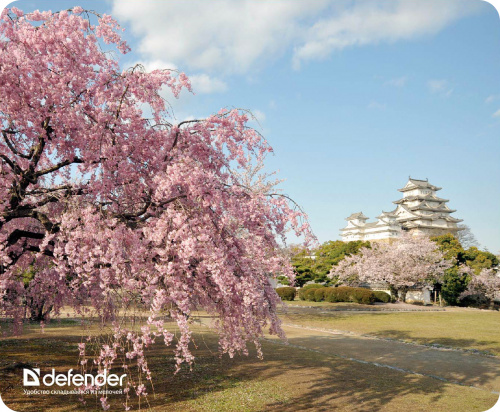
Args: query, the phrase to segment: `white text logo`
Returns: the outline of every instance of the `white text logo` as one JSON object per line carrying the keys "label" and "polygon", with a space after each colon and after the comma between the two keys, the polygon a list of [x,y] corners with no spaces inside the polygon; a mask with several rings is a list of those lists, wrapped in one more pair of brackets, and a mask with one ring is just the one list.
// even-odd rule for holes
{"label": "white text logo", "polygon": [[119,377],[117,374],[108,374],[106,369],[102,374],[95,375],[89,374],[73,374],[73,369],[70,369],[66,374],[62,373],[56,374],[55,369],[52,369],[51,373],[45,375],[41,379],[40,368],[33,368],[33,370],[29,369],[23,369],[23,386],[40,386],[40,379],[45,386],[51,386],[55,384],[59,386],[69,386],[72,384],[75,386],[79,386],[83,385],[87,386],[102,386],[107,385],[112,386],[123,385],[123,379],[128,375],[124,374]]}

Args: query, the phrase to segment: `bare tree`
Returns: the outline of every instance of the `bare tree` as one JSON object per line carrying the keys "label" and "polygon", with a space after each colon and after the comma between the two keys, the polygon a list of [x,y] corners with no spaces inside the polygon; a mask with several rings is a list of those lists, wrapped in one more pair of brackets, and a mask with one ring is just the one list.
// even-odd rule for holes
{"label": "bare tree", "polygon": [[462,224],[463,225],[458,225],[461,230],[458,231],[457,236],[457,237],[461,244],[464,249],[467,249],[474,246],[479,248],[481,246],[480,245],[472,231],[468,225]]}

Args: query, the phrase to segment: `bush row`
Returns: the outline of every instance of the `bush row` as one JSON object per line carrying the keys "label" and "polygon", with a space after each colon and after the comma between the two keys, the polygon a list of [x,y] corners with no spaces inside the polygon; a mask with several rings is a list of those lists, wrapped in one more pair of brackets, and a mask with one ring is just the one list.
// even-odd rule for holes
{"label": "bush row", "polygon": [[298,290],[298,296],[300,300],[306,300],[305,298],[305,294],[308,290],[320,288],[325,288],[325,286],[320,284],[309,284],[304,286]]}
{"label": "bush row", "polygon": [[311,288],[299,291],[299,296],[302,300],[320,302],[320,301],[333,302],[353,302],[363,304],[373,304],[376,300],[375,294],[370,290],[364,288],[342,287],[325,287],[320,285],[319,287]]}
{"label": "bush row", "polygon": [[296,293],[296,289],[293,287],[281,287],[276,289],[277,294],[278,294],[283,301],[293,301],[295,297]]}
{"label": "bush row", "polygon": [[344,287],[326,287],[320,284],[310,284],[301,288],[297,291],[294,287],[281,287],[276,289],[276,291],[283,301],[293,301],[297,293],[301,300],[320,302],[320,301],[333,302],[353,302],[367,304],[372,304],[375,302],[380,302],[387,303],[391,302],[391,297],[388,293],[381,291],[373,291],[364,288]]}
{"label": "bush row", "polygon": [[375,301],[378,302],[388,303],[391,302],[391,296],[387,293],[383,291],[373,291],[373,292],[375,296]]}

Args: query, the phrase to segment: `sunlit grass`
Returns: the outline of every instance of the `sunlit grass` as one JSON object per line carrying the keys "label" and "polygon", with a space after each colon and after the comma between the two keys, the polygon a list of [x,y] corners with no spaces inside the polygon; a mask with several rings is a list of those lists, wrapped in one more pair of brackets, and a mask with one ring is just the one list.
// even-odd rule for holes
{"label": "sunlit grass", "polygon": [[496,355],[500,355],[500,313],[496,311],[462,310],[455,310],[442,312],[375,312],[367,313],[345,312],[313,313],[288,313],[281,316],[284,322],[308,326],[346,331],[430,345],[434,344],[465,349],[473,349],[490,353]]}

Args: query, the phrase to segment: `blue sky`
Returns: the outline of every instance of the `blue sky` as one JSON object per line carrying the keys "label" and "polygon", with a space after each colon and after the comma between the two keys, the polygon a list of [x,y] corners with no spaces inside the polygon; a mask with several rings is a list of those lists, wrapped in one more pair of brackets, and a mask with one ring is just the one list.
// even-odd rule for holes
{"label": "blue sky", "polygon": [[40,9],[57,10],[77,5],[103,13],[110,13],[127,29],[124,35],[134,51],[120,59],[124,67],[140,61],[150,68],[179,68],[192,78],[196,96],[185,94],[173,104],[177,119],[204,116],[227,106],[251,109],[257,117],[262,131],[275,150],[275,155],[269,159],[269,169],[280,169],[284,191],[303,206],[320,241],[337,239],[345,217],[360,210],[372,219],[383,210],[391,210],[409,176],[428,179],[432,183],[443,188],[439,195],[450,200],[449,206],[457,211],[454,215],[470,227],[482,246],[495,253],[500,250],[500,20],[494,7],[479,0],[375,0],[357,1],[247,0],[105,1],[18,1],[14,4],[25,11]]}

